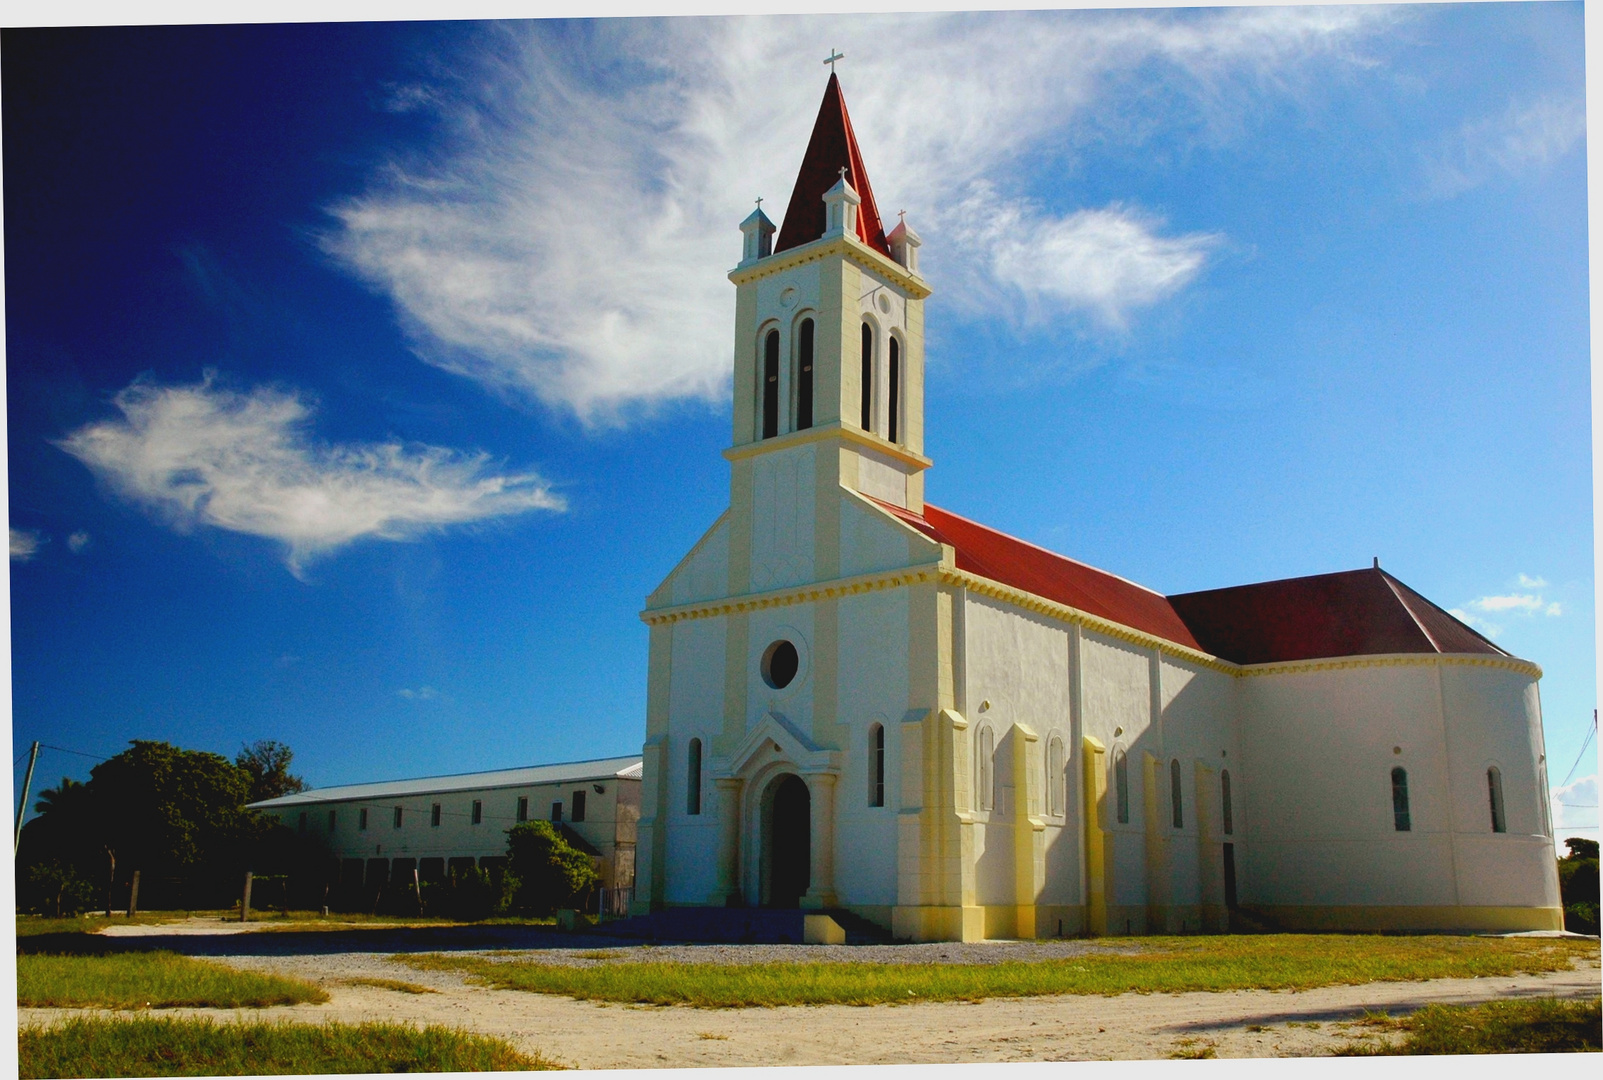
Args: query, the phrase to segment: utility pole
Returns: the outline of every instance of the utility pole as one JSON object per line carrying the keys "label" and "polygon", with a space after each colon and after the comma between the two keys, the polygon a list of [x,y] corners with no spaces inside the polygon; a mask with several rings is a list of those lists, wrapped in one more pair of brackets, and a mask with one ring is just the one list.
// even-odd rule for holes
{"label": "utility pole", "polygon": [[16,820],[14,848],[14,859],[20,848],[20,838],[31,785],[31,780],[34,772],[40,745],[39,741],[34,741],[31,748],[29,762],[26,773]]}

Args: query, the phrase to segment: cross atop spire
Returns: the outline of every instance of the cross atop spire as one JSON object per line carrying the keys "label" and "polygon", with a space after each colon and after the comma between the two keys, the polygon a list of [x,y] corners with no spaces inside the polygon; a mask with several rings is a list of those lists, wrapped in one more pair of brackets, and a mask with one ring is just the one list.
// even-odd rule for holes
{"label": "cross atop spire", "polygon": [[825,235],[827,223],[823,196],[841,179],[861,196],[855,227],[849,228],[862,242],[889,257],[890,252],[869,181],[844,102],[837,75],[831,74],[774,249],[776,253],[806,244]]}
{"label": "cross atop spire", "polygon": [[832,54],[822,62],[830,66],[832,77],[835,73],[835,63],[840,59],[844,59],[844,54],[838,52],[838,50],[832,48]]}

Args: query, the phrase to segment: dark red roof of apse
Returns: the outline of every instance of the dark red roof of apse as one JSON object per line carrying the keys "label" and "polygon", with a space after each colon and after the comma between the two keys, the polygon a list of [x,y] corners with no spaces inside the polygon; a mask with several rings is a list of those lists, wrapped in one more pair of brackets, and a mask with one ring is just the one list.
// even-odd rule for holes
{"label": "dark red roof of apse", "polygon": [[1466,653],[1505,656],[1510,655],[1448,613],[1377,567],[1178,595],[1168,598],[1207,652],[1240,664],[1249,664],[1390,653]]}
{"label": "dark red roof of apse", "polygon": [[1297,578],[1166,597],[1126,580],[927,504],[923,515],[874,499],[878,506],[935,541],[953,546],[958,568],[1158,637],[1239,664],[1249,664],[1395,653],[1457,653],[1509,655],[1451,615],[1379,568]]}
{"label": "dark red roof of apse", "polygon": [[905,509],[875,500],[882,508],[938,542],[954,547],[957,567],[1195,650],[1203,648],[1163,595],[1106,572],[1065,557],[926,503],[922,517]]}
{"label": "dark red roof of apse", "polygon": [[826,210],[823,195],[839,181],[841,168],[846,167],[846,178],[862,199],[856,231],[863,242],[888,257],[890,253],[869,181],[845,105],[838,79],[832,72],[793,190],[774,249],[775,253],[806,244],[823,236],[826,226]]}

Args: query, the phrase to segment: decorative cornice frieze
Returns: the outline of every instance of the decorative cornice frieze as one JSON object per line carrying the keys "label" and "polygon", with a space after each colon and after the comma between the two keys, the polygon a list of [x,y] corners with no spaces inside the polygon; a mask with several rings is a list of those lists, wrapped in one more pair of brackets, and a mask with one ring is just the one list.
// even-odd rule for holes
{"label": "decorative cornice frieze", "polygon": [[938,581],[937,568],[933,563],[889,571],[885,571],[743,595],[644,610],[639,617],[649,625],[670,624],[681,621],[714,617],[779,607]]}
{"label": "decorative cornice frieze", "polygon": [[853,234],[822,238],[804,245],[771,255],[747,266],[738,267],[729,273],[728,279],[738,286],[764,278],[804,264],[821,260],[832,255],[844,255],[862,267],[888,279],[903,289],[914,299],[924,299],[932,292],[922,277],[911,274],[904,267],[864,244]]}
{"label": "decorative cornice frieze", "polygon": [[1543,670],[1534,662],[1511,656],[1502,657],[1474,654],[1405,653],[1346,657],[1297,661],[1288,661],[1244,666],[1238,669],[1239,674],[1246,677],[1330,671],[1370,667],[1423,666],[1455,666],[1482,667],[1513,671],[1538,680],[1543,677]]}

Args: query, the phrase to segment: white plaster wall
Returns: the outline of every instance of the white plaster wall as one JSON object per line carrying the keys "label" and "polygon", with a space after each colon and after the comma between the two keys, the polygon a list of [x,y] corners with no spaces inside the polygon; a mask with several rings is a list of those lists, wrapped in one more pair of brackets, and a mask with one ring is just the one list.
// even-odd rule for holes
{"label": "white plaster wall", "polygon": [[758,592],[813,580],[815,449],[809,443],[764,455],[753,461],[753,525],[751,563],[751,589]]}
{"label": "white plaster wall", "polygon": [[[906,589],[890,589],[840,598],[838,602],[839,650],[837,717],[846,730],[842,772],[836,787],[836,891],[843,904],[894,905],[897,892],[897,831],[901,721],[906,713],[910,694],[908,673],[909,595]],[[876,722],[885,727],[885,806],[869,806],[871,776],[868,743],[869,727]]]}
{"label": "white plaster wall", "polygon": [[[1143,752],[1162,756],[1162,730],[1152,724],[1151,651],[1088,631],[1081,636],[1082,733],[1097,738],[1106,748],[1106,823],[1113,852],[1114,872],[1107,902],[1119,905],[1141,905],[1147,903]],[[1120,750],[1127,754],[1129,821],[1121,824],[1117,819],[1115,763]]]}
{"label": "white plaster wall", "polygon": [[[727,621],[722,618],[688,620],[673,625],[669,696],[669,731],[666,758],[667,811],[666,832],[659,828],[658,836],[667,835],[667,903],[704,903],[714,890],[718,836],[718,793],[712,782],[714,747],[723,725],[725,652],[727,645]],[[692,738],[702,740],[701,813],[688,814],[688,750]]]}
{"label": "white plaster wall", "polygon": [[[1557,906],[1560,902],[1544,806],[1547,797],[1542,776],[1543,745],[1537,683],[1521,673],[1485,666],[1445,665],[1440,669],[1452,782],[1452,817],[1456,835],[1455,858],[1461,904],[1480,906]],[[1494,765],[1501,771],[1506,833],[1493,833],[1486,771]]]}
{"label": "white plaster wall", "polygon": [[[1234,745],[1236,682],[1231,676],[1165,656],[1158,661],[1161,692],[1161,805],[1164,818],[1159,827],[1168,847],[1168,867],[1172,903],[1189,905],[1204,902],[1202,857],[1211,860],[1207,871],[1222,880],[1222,824],[1220,812],[1219,770],[1229,766]],[[1169,762],[1180,761],[1182,828],[1173,828]],[[1209,792],[1197,792],[1197,765],[1205,767]],[[1205,835],[1210,845],[1205,855],[1199,846]],[[1240,782],[1232,769],[1233,788]],[[1205,809],[1209,822],[1201,820]]]}
{"label": "white plaster wall", "polygon": [[728,594],[728,555],[729,529],[727,519],[718,524],[704,539],[683,565],[676,570],[671,587],[671,603],[676,605],[723,597]]}
{"label": "white plaster wall", "polygon": [[[1025,778],[1013,776],[1010,732],[1014,724],[1026,724],[1040,739],[1041,775],[1031,778],[1042,798],[1041,811],[1045,810],[1045,747],[1049,731],[1064,738],[1067,768],[1077,760],[1067,738],[1070,714],[1067,627],[1004,604],[965,592],[961,598],[962,698],[959,709],[969,718],[976,764],[980,729],[988,724],[995,734],[995,803],[992,812],[975,810],[976,892],[980,904],[1014,903],[1013,823],[1019,813],[1028,813]],[[1041,902],[1076,903],[1079,893],[1078,836],[1073,832],[1053,827],[1048,836],[1046,878]]]}
{"label": "white plaster wall", "polygon": [[[783,715],[802,732],[811,732],[813,712],[815,656],[813,605],[804,603],[755,611],[750,614],[748,626],[748,653],[745,666],[747,682],[747,730],[769,711]],[[770,688],[761,676],[761,660],[768,646],[782,637],[796,645],[800,663],[798,672],[792,682],[782,689]],[[718,672],[721,679],[723,670],[721,665]]]}
{"label": "white plaster wall", "polygon": [[[1250,841],[1240,882],[1242,902],[1318,905],[1439,905],[1456,903],[1447,762],[1434,665],[1399,664],[1251,676],[1242,680],[1241,786],[1251,809],[1244,832]],[[1398,833],[1394,827],[1390,773],[1399,764],[1408,771],[1412,831]]]}
{"label": "white plaster wall", "polygon": [[[843,491],[841,495],[840,534],[840,574],[845,577],[905,567],[916,561],[934,561],[940,555],[933,544],[912,539],[911,530],[888,519],[884,513],[862,504],[857,498]],[[916,560],[910,557],[910,552],[923,548],[929,558]]]}

